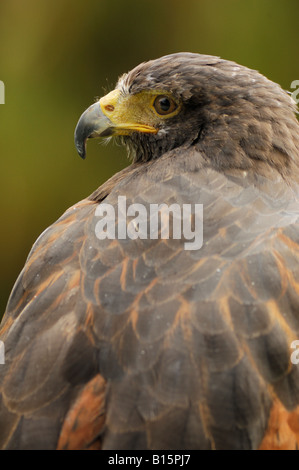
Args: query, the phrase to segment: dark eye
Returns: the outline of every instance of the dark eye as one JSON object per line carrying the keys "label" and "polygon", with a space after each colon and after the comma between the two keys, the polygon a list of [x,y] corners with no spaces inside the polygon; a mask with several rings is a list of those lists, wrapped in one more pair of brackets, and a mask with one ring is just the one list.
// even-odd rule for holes
{"label": "dark eye", "polygon": [[154,107],[157,113],[161,115],[164,115],[172,113],[177,107],[176,103],[169,97],[162,95],[161,95],[157,97],[156,98],[154,102]]}

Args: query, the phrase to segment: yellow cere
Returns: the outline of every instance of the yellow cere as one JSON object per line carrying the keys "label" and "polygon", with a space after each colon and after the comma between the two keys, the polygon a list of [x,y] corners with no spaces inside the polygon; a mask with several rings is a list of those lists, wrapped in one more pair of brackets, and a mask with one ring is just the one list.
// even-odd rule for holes
{"label": "yellow cere", "polygon": [[[180,110],[180,104],[176,103],[169,93],[155,90],[145,91],[135,94],[123,94],[120,90],[116,89],[111,92],[99,100],[100,105],[103,112],[110,120],[114,126],[115,130],[115,134],[121,135],[125,135],[135,131],[150,133],[157,133],[159,129],[159,124],[164,120],[176,115]],[[157,112],[154,105],[156,98],[160,96],[168,98],[171,104],[170,113],[161,115]]]}

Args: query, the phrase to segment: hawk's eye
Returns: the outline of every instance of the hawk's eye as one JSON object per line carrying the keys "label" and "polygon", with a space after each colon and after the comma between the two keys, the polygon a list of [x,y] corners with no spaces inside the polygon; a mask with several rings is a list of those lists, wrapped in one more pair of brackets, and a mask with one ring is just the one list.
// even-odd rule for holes
{"label": "hawk's eye", "polygon": [[164,115],[172,113],[177,107],[176,103],[169,97],[164,95],[161,95],[157,96],[154,102],[154,107],[157,113],[161,115]]}

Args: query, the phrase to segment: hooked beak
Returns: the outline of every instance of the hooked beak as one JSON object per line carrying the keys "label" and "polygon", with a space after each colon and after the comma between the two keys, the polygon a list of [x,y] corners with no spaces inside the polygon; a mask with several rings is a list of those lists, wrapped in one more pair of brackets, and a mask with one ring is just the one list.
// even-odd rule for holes
{"label": "hooked beak", "polygon": [[80,157],[84,159],[86,155],[86,142],[88,138],[101,137],[99,136],[105,137],[113,134],[113,125],[109,118],[104,114],[98,101],[85,110],[85,111],[81,116],[77,124],[74,135],[76,148]]}
{"label": "hooked beak", "polygon": [[146,107],[138,95],[129,96],[124,98],[121,93],[117,88],[89,107],[81,116],[77,124],[75,131],[75,145],[80,156],[85,159],[86,151],[86,142],[88,138],[101,137],[105,137],[115,135],[128,135],[134,132],[147,133],[157,133],[158,129],[152,125],[150,125],[142,119],[143,114]]}

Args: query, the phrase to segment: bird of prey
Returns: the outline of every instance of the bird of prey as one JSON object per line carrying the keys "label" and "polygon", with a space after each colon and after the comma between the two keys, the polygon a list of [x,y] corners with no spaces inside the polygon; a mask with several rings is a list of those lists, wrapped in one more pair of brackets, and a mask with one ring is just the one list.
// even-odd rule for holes
{"label": "bird of prey", "polygon": [[[87,138],[118,138],[125,146],[133,163],[113,176],[90,196],[70,208],[37,239],[12,291],[2,323],[0,336],[5,348],[5,364],[0,365],[0,445],[6,449],[297,449],[299,444],[299,368],[296,351],[299,335],[299,129],[294,101],[290,95],[258,72],[217,57],[192,53],[177,53],[143,63],[119,78],[115,89],[88,108],[81,116],[75,130],[75,143],[81,157],[85,157]],[[158,208],[159,230],[151,233],[152,208]],[[174,233],[179,221],[190,222],[189,232]],[[202,230],[202,239],[194,246],[189,234],[196,234],[196,227]],[[180,220],[176,208],[189,210],[184,220]],[[166,218],[170,225],[168,236],[162,236]],[[197,207],[202,207],[202,225],[197,220]]]}

